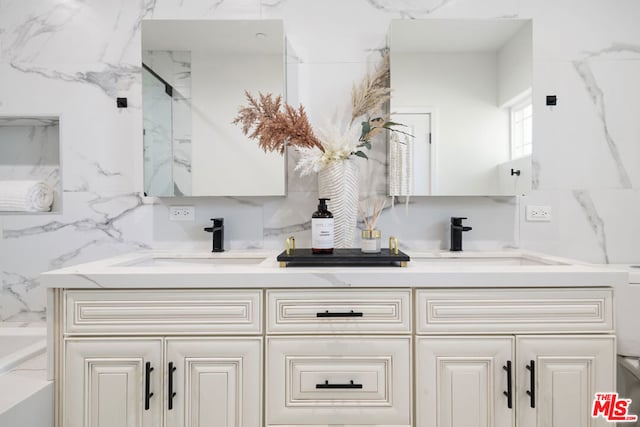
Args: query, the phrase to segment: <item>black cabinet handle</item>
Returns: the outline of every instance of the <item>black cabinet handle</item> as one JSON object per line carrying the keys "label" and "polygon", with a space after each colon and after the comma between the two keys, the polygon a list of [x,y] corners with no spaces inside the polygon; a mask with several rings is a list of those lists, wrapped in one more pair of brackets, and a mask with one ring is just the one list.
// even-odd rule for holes
{"label": "black cabinet handle", "polygon": [[150,391],[150,376],[151,372],[155,369],[151,366],[151,362],[146,362],[145,367],[145,410],[149,410],[150,408],[150,400],[154,393]]}
{"label": "black cabinet handle", "polygon": [[526,365],[526,369],[530,371],[530,390],[526,390],[526,394],[530,396],[530,406],[531,408],[535,408],[535,389],[536,385],[535,368],[535,362],[534,360],[530,360],[530,364]]}
{"label": "black cabinet handle", "polygon": [[348,312],[330,312],[327,310],[324,312],[319,312],[315,315],[319,318],[334,317],[363,317],[363,313],[361,312],[355,312],[352,310]]}
{"label": "black cabinet handle", "polygon": [[351,380],[349,384],[329,384],[328,380],[326,380],[324,384],[316,384],[316,389],[362,389],[364,385],[360,384],[354,384],[354,380]]}
{"label": "black cabinet handle", "polygon": [[177,368],[175,367],[173,362],[169,362],[168,367],[168,410],[172,410],[173,408],[173,399],[176,395],[177,393],[173,391],[173,376],[174,372]]}
{"label": "black cabinet handle", "polygon": [[507,391],[503,391],[503,393],[507,398],[507,404],[509,409],[512,409],[512,391],[513,393],[512,386],[512,363],[511,361],[507,361],[505,366],[502,367],[506,371],[507,375]]}

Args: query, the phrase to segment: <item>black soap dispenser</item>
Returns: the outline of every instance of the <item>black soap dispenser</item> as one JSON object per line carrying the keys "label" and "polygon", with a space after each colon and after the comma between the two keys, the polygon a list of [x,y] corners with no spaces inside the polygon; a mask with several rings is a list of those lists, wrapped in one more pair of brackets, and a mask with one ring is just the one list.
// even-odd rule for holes
{"label": "black soap dispenser", "polygon": [[313,213],[311,223],[312,221],[312,254],[329,254],[333,253],[334,245],[334,221],[332,213],[328,209],[326,203],[329,199],[320,197],[317,211]]}

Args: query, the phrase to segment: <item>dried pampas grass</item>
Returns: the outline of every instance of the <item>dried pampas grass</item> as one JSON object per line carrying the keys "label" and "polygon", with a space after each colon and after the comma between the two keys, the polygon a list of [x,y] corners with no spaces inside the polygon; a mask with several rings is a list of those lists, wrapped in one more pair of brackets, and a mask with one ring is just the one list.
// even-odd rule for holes
{"label": "dried pampas grass", "polygon": [[383,56],[382,61],[378,66],[373,73],[368,74],[358,86],[354,85],[352,89],[351,98],[352,109],[351,122],[352,124],[357,117],[368,115],[380,110],[384,103],[390,99],[391,89],[389,88],[390,72],[390,66],[389,55],[388,53]]}
{"label": "dried pampas grass", "polygon": [[302,105],[297,109],[285,103],[283,111],[281,96],[274,98],[272,94],[265,94],[260,93],[257,100],[248,91],[244,91],[249,105],[239,108],[238,114],[232,123],[241,124],[243,134],[252,139],[257,139],[260,147],[266,152],[277,151],[283,155],[287,143],[298,148],[317,148],[324,152],[324,148],[314,133],[305,111]]}

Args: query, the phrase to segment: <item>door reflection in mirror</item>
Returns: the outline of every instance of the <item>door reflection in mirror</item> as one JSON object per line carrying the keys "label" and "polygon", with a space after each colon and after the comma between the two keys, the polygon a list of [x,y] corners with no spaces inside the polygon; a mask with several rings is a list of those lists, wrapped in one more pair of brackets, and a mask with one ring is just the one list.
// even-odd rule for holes
{"label": "door reflection in mirror", "polygon": [[[416,137],[412,145],[399,145],[393,140],[389,142],[389,194],[418,196],[437,195],[514,195],[529,192],[531,179],[532,119],[532,24],[530,20],[393,20],[390,31],[391,69],[391,109],[393,120],[410,125]],[[512,109],[523,104],[525,109],[516,117]],[[511,175],[511,169],[521,169],[521,175]]]}

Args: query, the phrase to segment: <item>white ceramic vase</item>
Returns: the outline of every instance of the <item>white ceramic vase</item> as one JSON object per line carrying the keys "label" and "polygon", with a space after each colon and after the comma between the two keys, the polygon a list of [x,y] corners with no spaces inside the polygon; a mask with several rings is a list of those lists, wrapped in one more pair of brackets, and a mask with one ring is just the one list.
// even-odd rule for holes
{"label": "white ceramic vase", "polygon": [[331,200],[327,202],[329,211],[334,215],[334,248],[349,248],[353,247],[357,218],[357,206],[359,194],[358,171],[358,167],[355,161],[350,159],[346,159],[332,162],[318,173],[319,198],[327,198]]}

